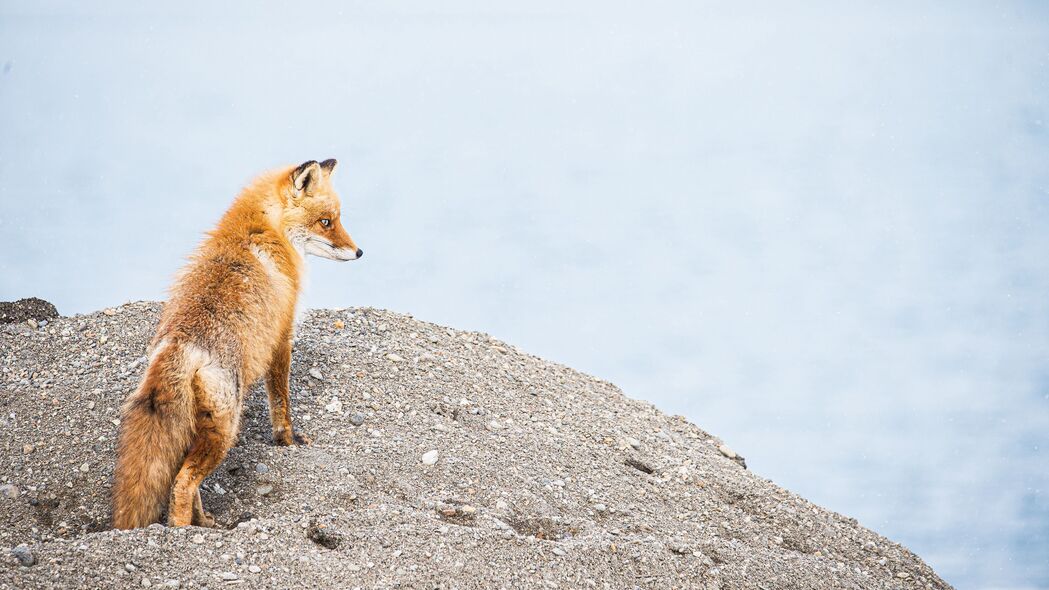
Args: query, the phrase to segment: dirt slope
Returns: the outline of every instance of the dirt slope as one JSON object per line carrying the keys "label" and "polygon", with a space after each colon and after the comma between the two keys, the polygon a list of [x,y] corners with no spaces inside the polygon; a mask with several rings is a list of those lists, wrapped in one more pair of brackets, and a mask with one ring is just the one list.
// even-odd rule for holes
{"label": "dirt slope", "polygon": [[119,403],[142,377],[145,350],[161,306],[145,301],[90,315],[0,326],[0,521],[0,588],[91,588],[163,586],[190,588],[733,588],[950,588],[911,552],[846,518],[810,503],[743,468],[721,442],[681,417],[664,415],[649,404],[627,398],[614,385],[527,354],[483,334],[450,329],[391,312],[368,309],[312,311],[301,326],[294,350],[292,385],[293,411],[298,427],[315,439],[311,447],[271,447],[264,392],[256,387],[249,403],[239,444],[203,488],[204,503],[224,529],[154,527],[125,533],[106,530]]}

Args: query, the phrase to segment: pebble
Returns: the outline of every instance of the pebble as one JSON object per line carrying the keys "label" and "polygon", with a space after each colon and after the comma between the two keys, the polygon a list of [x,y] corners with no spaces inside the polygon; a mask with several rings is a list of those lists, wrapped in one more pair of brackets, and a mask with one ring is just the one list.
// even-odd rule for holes
{"label": "pebble", "polygon": [[436,450],[430,450],[422,455],[421,460],[423,464],[428,466],[433,465],[438,461],[439,456],[439,452]]}
{"label": "pebble", "polygon": [[363,424],[365,420],[365,415],[361,413],[353,413],[350,417],[349,422],[355,426],[359,426]]}
{"label": "pebble", "polygon": [[127,563],[124,565],[124,569],[128,572],[134,572],[137,570],[136,566],[131,563]]}
{"label": "pebble", "polygon": [[25,444],[23,447],[23,453],[26,454],[30,454],[34,452],[35,448],[33,444]]}
{"label": "pebble", "polygon": [[323,380],[323,376],[320,370],[315,367],[311,367],[308,372],[311,377],[317,380],[321,381]]}
{"label": "pebble", "polygon": [[4,484],[0,486],[0,495],[1,495],[9,499],[17,499],[20,494],[20,490],[15,486],[11,484]]}
{"label": "pebble", "polygon": [[238,580],[239,576],[232,572],[223,572],[220,574],[220,578],[225,581],[229,581]]}
{"label": "pebble", "polygon": [[393,362],[402,362],[404,361],[403,357],[400,356],[394,353],[390,353],[386,355],[387,359]]}
{"label": "pebble", "polygon": [[628,437],[624,440],[628,445],[638,451],[641,447],[641,442],[637,439],[632,437]]}
{"label": "pebble", "polygon": [[342,329],[345,327],[345,323],[341,320],[336,320],[333,325],[337,329]]}
{"label": "pebble", "polygon": [[206,541],[203,535],[198,533],[192,536],[191,541],[195,544],[202,544]]}
{"label": "pebble", "polygon": [[718,450],[721,454],[730,459],[734,459],[738,456],[733,450],[723,444],[718,447]]}
{"label": "pebble", "polygon": [[83,463],[80,467],[80,471],[86,473],[88,472],[90,468],[88,463]]}
{"label": "pebble", "polygon": [[38,326],[37,320],[31,318],[26,321],[26,322],[31,328],[36,329]]}
{"label": "pebble", "polygon": [[607,510],[607,506],[603,503],[593,504],[593,509],[598,512],[601,513],[605,512]]}
{"label": "pebble", "polygon": [[262,474],[268,473],[270,470],[267,465],[266,465],[262,463],[258,463],[255,469],[257,473]]}
{"label": "pebble", "polygon": [[266,496],[273,491],[273,486],[268,484],[262,485],[257,487],[256,490],[257,494],[261,496]]}
{"label": "pebble", "polygon": [[153,586],[151,581],[148,577],[143,577],[140,583],[142,587],[149,587]]}
{"label": "pebble", "polygon": [[337,396],[333,396],[331,400],[324,408],[330,413],[341,413],[343,407],[342,403]]}
{"label": "pebble", "polygon": [[104,315],[109,316],[113,316],[117,313],[115,309],[113,308],[106,308],[103,312]]}
{"label": "pebble", "polygon": [[35,557],[27,545],[22,544],[10,550],[11,555],[18,561],[21,566],[30,567],[36,563]]}
{"label": "pebble", "polygon": [[261,568],[259,566],[255,565],[249,565],[248,570],[253,573],[259,573],[261,572]]}
{"label": "pebble", "polygon": [[555,555],[562,556],[566,555],[566,551],[563,548],[559,547],[554,547],[552,551]]}

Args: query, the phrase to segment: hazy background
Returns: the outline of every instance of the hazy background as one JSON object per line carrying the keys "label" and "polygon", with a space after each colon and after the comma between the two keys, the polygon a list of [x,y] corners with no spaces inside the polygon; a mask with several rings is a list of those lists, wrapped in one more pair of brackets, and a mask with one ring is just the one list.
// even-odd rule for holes
{"label": "hazy background", "polygon": [[0,11],[0,299],[43,296],[68,315],[140,299],[159,299],[181,261],[251,176],[271,166],[336,156],[345,223],[367,256],[346,265],[316,260],[306,301],[310,307],[370,305],[497,336],[535,353],[604,377],[669,412],[684,414],[746,456],[752,470],[907,545],[959,588],[1049,588],[1049,7],[1044,3],[829,3],[572,2],[226,3],[148,10],[133,3],[3,2]]}

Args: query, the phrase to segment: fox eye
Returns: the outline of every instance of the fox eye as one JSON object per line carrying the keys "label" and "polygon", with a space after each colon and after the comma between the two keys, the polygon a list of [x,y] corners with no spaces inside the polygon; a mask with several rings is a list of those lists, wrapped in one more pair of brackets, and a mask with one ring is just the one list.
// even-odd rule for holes
{"label": "fox eye", "polygon": [[327,218],[323,218],[319,220],[321,224],[324,228],[329,228],[331,225],[331,220]]}

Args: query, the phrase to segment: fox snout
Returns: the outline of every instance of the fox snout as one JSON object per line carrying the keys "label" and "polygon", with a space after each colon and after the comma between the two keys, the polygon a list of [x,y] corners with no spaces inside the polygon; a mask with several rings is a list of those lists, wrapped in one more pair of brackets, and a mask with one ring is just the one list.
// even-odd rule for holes
{"label": "fox snout", "polygon": [[357,248],[354,252],[349,249],[341,249],[336,252],[337,260],[342,261],[346,261],[360,259],[363,255],[363,249]]}

